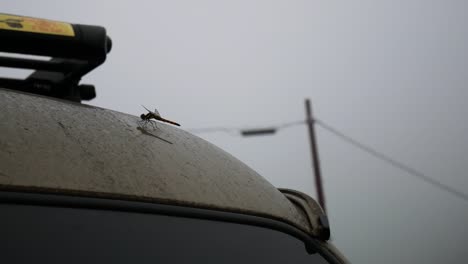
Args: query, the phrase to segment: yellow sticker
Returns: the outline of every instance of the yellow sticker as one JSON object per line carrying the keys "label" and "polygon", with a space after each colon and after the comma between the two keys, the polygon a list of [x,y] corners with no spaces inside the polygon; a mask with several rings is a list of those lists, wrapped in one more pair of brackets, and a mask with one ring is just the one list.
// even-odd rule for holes
{"label": "yellow sticker", "polygon": [[12,15],[0,14],[0,29],[19,31],[38,33],[43,34],[47,34],[67,36],[75,36],[75,34],[72,25],[67,23],[36,18],[17,16]]}

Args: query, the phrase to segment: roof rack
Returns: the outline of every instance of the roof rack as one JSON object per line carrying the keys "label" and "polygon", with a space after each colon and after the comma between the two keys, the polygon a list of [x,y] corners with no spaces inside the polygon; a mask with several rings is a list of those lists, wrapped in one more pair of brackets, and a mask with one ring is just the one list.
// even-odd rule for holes
{"label": "roof rack", "polygon": [[105,28],[99,26],[81,25],[14,15],[0,14],[0,52],[25,54],[52,57],[48,61],[36,59],[0,56],[0,66],[4,67],[36,70],[25,79],[17,79],[0,77],[0,87],[64,99],[79,102],[83,100],[90,100],[96,97],[95,87],[93,85],[79,84],[82,77],[103,63],[112,46],[111,40],[106,34]]}

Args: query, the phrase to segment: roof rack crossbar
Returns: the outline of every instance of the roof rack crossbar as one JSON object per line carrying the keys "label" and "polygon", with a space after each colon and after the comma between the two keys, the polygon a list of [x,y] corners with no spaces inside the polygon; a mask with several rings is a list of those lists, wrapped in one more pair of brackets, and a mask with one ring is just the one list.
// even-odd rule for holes
{"label": "roof rack crossbar", "polygon": [[2,18],[10,18],[16,21],[14,25],[0,23],[0,52],[15,53],[52,57],[49,61],[26,58],[0,56],[0,67],[37,70],[23,80],[0,77],[0,87],[29,92],[79,102],[93,99],[96,95],[94,85],[80,85],[79,83],[82,77],[103,63],[111,49],[112,44],[103,27],[73,24],[19,16],[0,14]]}
{"label": "roof rack crossbar", "polygon": [[31,59],[16,58],[0,56],[0,67],[18,68],[23,69],[29,69],[49,71],[56,72],[70,72],[73,68],[74,64],[66,61],[59,62],[57,61],[47,61]]}

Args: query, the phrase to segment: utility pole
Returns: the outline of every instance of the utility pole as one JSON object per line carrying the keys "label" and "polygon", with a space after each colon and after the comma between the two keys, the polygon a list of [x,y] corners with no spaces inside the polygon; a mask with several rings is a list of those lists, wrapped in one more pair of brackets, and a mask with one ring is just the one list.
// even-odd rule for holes
{"label": "utility pole", "polygon": [[316,136],[314,126],[314,121],[312,113],[311,103],[309,99],[305,99],[306,117],[306,122],[308,127],[310,140],[312,163],[315,179],[316,189],[318,197],[318,202],[325,212],[326,212],[324,192],[323,189],[321,176],[321,172],[319,160],[316,140]]}

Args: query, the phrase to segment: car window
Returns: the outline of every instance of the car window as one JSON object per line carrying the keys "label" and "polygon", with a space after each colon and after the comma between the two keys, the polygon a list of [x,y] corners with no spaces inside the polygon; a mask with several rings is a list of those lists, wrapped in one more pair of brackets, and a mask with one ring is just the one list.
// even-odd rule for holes
{"label": "car window", "polygon": [[284,263],[328,263],[318,254],[307,254],[303,242],[287,234],[266,228],[241,224],[190,218],[130,212],[76,208],[4,204],[0,204],[2,219],[0,227],[0,249],[4,263],[146,263]]}

